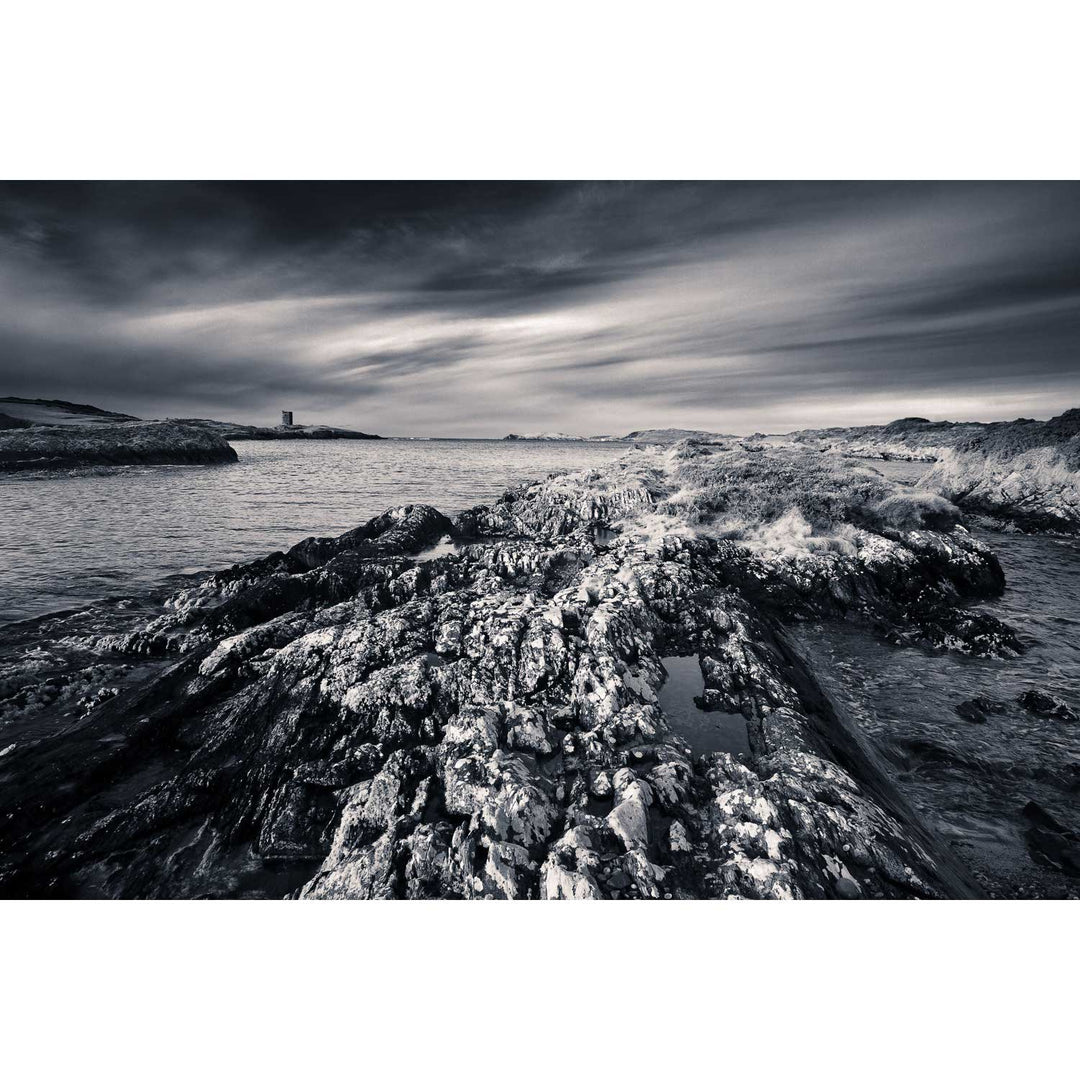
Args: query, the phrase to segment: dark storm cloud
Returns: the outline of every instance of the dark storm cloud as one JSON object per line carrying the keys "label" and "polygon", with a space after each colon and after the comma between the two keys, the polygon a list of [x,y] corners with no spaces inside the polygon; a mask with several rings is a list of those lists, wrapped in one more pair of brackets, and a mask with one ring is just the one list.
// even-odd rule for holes
{"label": "dark storm cloud", "polygon": [[395,432],[485,434],[549,427],[587,431],[674,425],[736,430],[889,419],[903,413],[985,416],[1048,414],[1080,397],[1076,349],[1080,302],[1080,206],[1076,184],[562,184],[558,183],[5,184],[0,190],[0,393],[72,398],[150,415],[199,413],[255,420],[290,406],[309,417]]}
{"label": "dark storm cloud", "polygon": [[925,318],[990,311],[1015,305],[1055,301],[1080,302],[1080,252],[1069,252],[1066,258],[1045,264],[1020,267],[996,266],[984,271],[973,269],[969,280],[961,283],[947,282],[932,290],[923,288],[916,298],[898,303],[887,310],[894,316]]}

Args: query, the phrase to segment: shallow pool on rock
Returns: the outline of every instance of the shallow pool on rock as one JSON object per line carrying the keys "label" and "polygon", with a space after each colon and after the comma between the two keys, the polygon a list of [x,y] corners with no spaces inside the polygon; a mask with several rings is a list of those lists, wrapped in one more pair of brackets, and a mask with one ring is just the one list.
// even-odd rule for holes
{"label": "shallow pool on rock", "polygon": [[749,757],[750,751],[745,718],[741,714],[702,710],[696,702],[704,692],[704,681],[697,654],[687,656],[672,656],[660,658],[667,677],[659,692],[659,704],[672,730],[686,741],[696,753],[702,755],[719,751],[725,751],[737,757]]}

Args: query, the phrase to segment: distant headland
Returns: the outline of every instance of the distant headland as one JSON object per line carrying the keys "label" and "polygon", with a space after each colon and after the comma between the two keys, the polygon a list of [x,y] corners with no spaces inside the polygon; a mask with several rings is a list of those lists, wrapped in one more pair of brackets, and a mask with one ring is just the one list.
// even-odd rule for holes
{"label": "distant headland", "polygon": [[296,439],[353,439],[370,440],[383,438],[383,436],[347,429],[323,425],[284,424],[273,426],[246,425],[233,422],[192,418],[172,420],[172,422],[199,428],[219,434],[230,441]]}
{"label": "distant headland", "polygon": [[291,411],[282,411],[283,424],[263,427],[206,419],[183,419],[147,420],[85,404],[56,399],[9,397],[0,397],[0,471],[31,471],[102,465],[161,464],[206,464],[236,462],[238,458],[231,441],[290,439],[378,439],[382,436],[337,427],[293,424]]}
{"label": "distant headland", "polygon": [[675,443],[685,439],[702,439],[737,438],[733,436],[693,429],[662,428],[637,430],[621,436],[615,435],[579,435],[556,432],[547,432],[520,434],[512,433],[504,436],[504,441],[571,441],[644,443],[653,445]]}

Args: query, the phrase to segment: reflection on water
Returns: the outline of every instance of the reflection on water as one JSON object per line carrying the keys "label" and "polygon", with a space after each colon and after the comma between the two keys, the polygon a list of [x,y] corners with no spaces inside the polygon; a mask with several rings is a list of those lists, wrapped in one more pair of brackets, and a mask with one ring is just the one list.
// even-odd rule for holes
{"label": "reflection on water", "polygon": [[453,538],[449,535],[444,535],[432,545],[412,557],[413,561],[417,563],[429,562],[443,557],[460,554],[471,548],[479,547],[493,543],[491,538],[477,538],[463,537]]}
{"label": "reflection on water", "polygon": [[460,549],[460,544],[454,542],[449,535],[444,535],[433,545],[414,556],[414,561],[418,563],[428,562],[440,558],[458,553]]}
{"label": "reflection on water", "polygon": [[737,756],[748,756],[750,752],[745,719],[741,714],[716,711],[705,712],[695,703],[704,693],[704,680],[699,664],[698,655],[672,656],[660,658],[667,677],[659,692],[659,704],[672,730],[686,740],[697,755],[723,751]]}
{"label": "reflection on water", "polygon": [[310,535],[338,535],[392,506],[412,502],[430,503],[448,515],[497,497],[509,485],[545,477],[549,472],[596,466],[627,450],[620,444],[387,439],[376,441],[281,441],[236,443],[239,463],[209,467],[144,467],[76,470],[61,474],[0,476],[0,623],[85,604],[102,597],[130,595],[173,575],[220,568],[283,549]]}

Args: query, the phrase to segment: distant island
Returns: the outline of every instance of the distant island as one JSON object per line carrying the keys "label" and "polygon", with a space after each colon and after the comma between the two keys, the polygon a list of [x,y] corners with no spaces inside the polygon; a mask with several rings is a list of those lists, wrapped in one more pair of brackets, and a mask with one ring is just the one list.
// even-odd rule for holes
{"label": "distant island", "polygon": [[584,436],[554,432],[538,432],[536,433],[512,433],[505,435],[503,441],[590,441],[607,440],[609,436]]}
{"label": "distant island", "polygon": [[236,452],[223,438],[210,432],[162,421],[135,421],[109,424],[63,425],[35,425],[0,432],[0,472],[51,470],[88,466],[157,465],[196,465],[234,462],[238,460]]}
{"label": "distant island", "polygon": [[704,439],[708,440],[736,438],[736,436],[691,429],[663,428],[637,430],[622,436],[610,435],[594,435],[588,436],[549,432],[522,434],[512,433],[504,436],[504,441],[572,441],[645,443],[650,445],[671,444],[687,439]]}
{"label": "distant island", "polygon": [[204,419],[174,419],[174,423],[199,428],[219,434],[230,441],[297,439],[350,439],[371,440],[384,438],[383,436],[347,429],[323,425],[288,425],[266,426],[246,425],[233,422]]}
{"label": "distant island", "polygon": [[232,463],[239,460],[231,441],[287,439],[377,439],[381,436],[323,425],[285,425],[265,427],[204,419],[147,420],[85,404],[55,399],[8,397],[0,397],[0,472],[50,470],[86,466]]}

